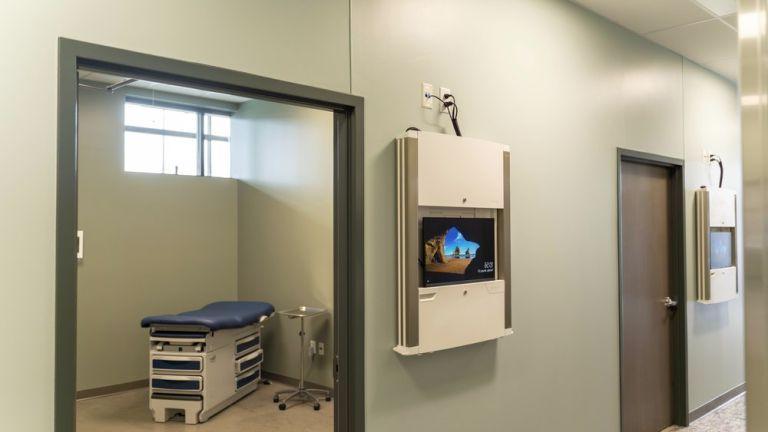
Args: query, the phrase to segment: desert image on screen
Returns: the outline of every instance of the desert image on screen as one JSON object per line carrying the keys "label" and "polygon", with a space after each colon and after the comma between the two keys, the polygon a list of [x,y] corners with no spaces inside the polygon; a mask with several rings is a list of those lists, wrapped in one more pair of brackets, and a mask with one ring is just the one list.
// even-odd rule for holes
{"label": "desert image on screen", "polygon": [[479,244],[465,239],[463,234],[455,227],[452,227],[444,233],[425,241],[425,268],[427,272],[448,273],[457,274],[461,275],[465,274],[467,268],[476,256]]}

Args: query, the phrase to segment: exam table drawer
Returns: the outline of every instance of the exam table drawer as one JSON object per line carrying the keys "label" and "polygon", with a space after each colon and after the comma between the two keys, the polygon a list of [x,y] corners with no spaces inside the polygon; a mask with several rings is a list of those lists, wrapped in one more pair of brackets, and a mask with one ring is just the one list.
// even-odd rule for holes
{"label": "exam table drawer", "polygon": [[167,356],[152,356],[152,372],[159,372],[182,373],[198,373],[203,371],[203,357]]}
{"label": "exam table drawer", "polygon": [[151,389],[160,391],[169,392],[200,393],[203,389],[203,377],[168,375],[152,375],[151,380]]}
{"label": "exam table drawer", "polygon": [[236,378],[236,389],[238,390],[254,382],[254,381],[258,381],[261,377],[261,366],[254,368],[249,371],[239,375]]}
{"label": "exam table drawer", "polygon": [[260,349],[248,355],[244,356],[240,358],[235,361],[235,369],[236,373],[241,373],[246,371],[258,365],[260,365],[263,359],[263,350]]}
{"label": "exam table drawer", "polygon": [[238,355],[245,354],[256,349],[260,347],[260,334],[256,333],[249,336],[236,341],[236,348],[235,352],[237,356]]}

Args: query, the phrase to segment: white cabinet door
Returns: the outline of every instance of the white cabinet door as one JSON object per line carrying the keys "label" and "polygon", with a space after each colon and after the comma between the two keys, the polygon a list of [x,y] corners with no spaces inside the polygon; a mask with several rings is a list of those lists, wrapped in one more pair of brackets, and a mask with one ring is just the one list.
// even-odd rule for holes
{"label": "white cabinet door", "polygon": [[729,268],[716,269],[710,270],[710,298],[706,300],[702,301],[702,303],[711,304],[729,301],[737,298],[738,294],[737,288],[738,284],[737,271],[736,267],[727,267]]}
{"label": "white cabinet door", "polygon": [[482,208],[503,208],[503,197],[503,145],[478,139],[426,132],[418,132],[418,146],[419,206],[430,206]]}
{"label": "white cabinet door", "polygon": [[710,227],[736,227],[736,192],[731,190],[719,188],[709,190],[710,215]]}
{"label": "white cabinet door", "polygon": [[505,335],[505,296],[503,279],[494,281],[423,288],[419,288],[419,351],[423,353],[447,349],[499,338]]}

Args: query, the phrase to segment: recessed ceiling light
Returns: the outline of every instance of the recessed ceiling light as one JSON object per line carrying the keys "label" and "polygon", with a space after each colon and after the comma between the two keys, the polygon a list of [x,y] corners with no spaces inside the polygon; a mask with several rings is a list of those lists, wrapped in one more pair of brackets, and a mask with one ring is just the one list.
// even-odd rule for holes
{"label": "recessed ceiling light", "polygon": [[765,14],[762,12],[749,12],[747,13],[741,13],[738,18],[739,37],[743,39],[754,38],[758,37],[763,31],[766,25]]}

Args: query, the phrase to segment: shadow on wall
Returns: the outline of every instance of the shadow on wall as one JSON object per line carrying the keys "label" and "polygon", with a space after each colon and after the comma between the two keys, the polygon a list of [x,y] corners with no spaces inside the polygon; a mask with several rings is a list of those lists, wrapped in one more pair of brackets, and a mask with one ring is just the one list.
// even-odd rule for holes
{"label": "shadow on wall", "polygon": [[705,304],[694,302],[694,308],[695,312],[693,322],[694,323],[692,331],[696,334],[705,334],[714,332],[732,325],[732,321],[729,308],[729,302],[714,304]]}
{"label": "shadow on wall", "polygon": [[[460,393],[466,394],[478,390],[487,388],[488,384],[498,378],[497,367],[497,360],[498,340],[494,340],[419,356],[401,356],[390,350],[391,355],[396,357],[400,367],[408,376],[410,381],[421,394],[430,400],[436,400],[451,398]],[[382,410],[389,412],[395,412],[412,407],[410,400],[399,398],[388,398],[384,400],[378,400],[372,401]],[[469,376],[471,380],[459,378]]]}

